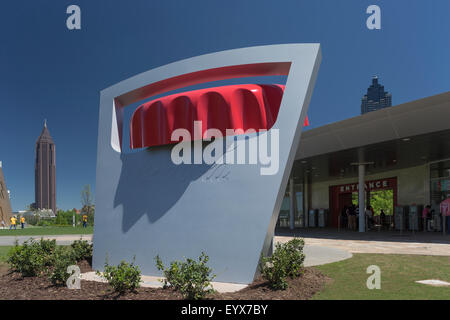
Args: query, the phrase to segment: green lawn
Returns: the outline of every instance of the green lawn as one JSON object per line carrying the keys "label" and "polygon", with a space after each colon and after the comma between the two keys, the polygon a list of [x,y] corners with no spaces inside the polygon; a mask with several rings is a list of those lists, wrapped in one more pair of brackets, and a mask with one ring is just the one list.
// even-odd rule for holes
{"label": "green lawn", "polygon": [[88,228],[67,226],[68,227],[30,227],[23,229],[19,227],[15,230],[4,229],[0,230],[0,236],[19,236],[23,235],[27,236],[38,235],[54,235],[77,234],[93,234],[93,227],[91,226],[86,227]]}
{"label": "green lawn", "polygon": [[[343,261],[315,267],[334,280],[324,288],[325,289],[314,296],[313,299],[324,299],[328,300],[333,299],[404,299],[408,300],[413,299],[450,299],[450,287],[436,287],[415,283],[415,281],[420,280],[436,279],[450,282],[450,257],[437,256],[402,255],[380,254],[354,254],[352,258]],[[366,273],[366,268],[371,265],[377,265],[381,271],[381,289],[377,289],[369,290],[366,285],[366,281],[370,275]]]}
{"label": "green lawn", "polygon": [[13,247],[11,246],[0,246],[0,264],[4,262],[6,262],[7,256],[8,251]]}

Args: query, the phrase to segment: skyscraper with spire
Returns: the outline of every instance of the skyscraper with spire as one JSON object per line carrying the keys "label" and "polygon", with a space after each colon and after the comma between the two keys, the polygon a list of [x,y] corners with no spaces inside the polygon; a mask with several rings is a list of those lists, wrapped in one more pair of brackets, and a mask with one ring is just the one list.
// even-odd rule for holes
{"label": "skyscraper with spire", "polygon": [[47,126],[46,120],[45,119],[43,129],[36,143],[35,177],[35,205],[37,209],[51,209],[56,215],[56,164],[55,145]]}
{"label": "skyscraper with spire", "polygon": [[365,113],[378,110],[384,108],[392,106],[392,95],[384,90],[384,86],[378,83],[378,77],[374,76],[372,79],[372,86],[371,84],[367,91],[367,94],[363,96],[361,104],[361,114],[365,114]]}

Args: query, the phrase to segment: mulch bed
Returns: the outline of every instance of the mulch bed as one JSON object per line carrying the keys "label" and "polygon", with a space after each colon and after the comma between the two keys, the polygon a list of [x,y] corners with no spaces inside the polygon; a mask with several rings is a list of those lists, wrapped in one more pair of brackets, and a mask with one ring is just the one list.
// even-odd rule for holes
{"label": "mulch bed", "polygon": [[[180,294],[171,289],[151,288],[139,288],[134,292],[119,296],[111,289],[110,284],[81,280],[81,290],[73,290],[69,289],[64,286],[54,286],[45,276],[37,277],[22,277],[19,273],[11,272],[4,266],[0,266],[0,300],[7,300],[123,300],[178,300],[183,298]],[[228,300],[305,300],[311,298],[316,292],[320,291],[323,287],[330,279],[325,276],[313,268],[305,268],[302,276],[295,279],[288,279],[289,287],[287,290],[273,290],[268,287],[267,283],[264,279],[259,278],[246,288],[237,292],[231,293],[216,293],[208,297],[209,299]],[[78,264],[82,272],[93,271],[90,265],[86,260]]]}
{"label": "mulch bed", "polygon": [[274,290],[269,287],[267,281],[260,277],[247,287],[237,292],[216,294],[213,298],[224,300],[305,300],[309,299],[323,288],[325,284],[330,282],[332,280],[317,270],[311,267],[304,269],[304,273],[300,277],[292,279],[288,278],[288,289],[284,290]]}

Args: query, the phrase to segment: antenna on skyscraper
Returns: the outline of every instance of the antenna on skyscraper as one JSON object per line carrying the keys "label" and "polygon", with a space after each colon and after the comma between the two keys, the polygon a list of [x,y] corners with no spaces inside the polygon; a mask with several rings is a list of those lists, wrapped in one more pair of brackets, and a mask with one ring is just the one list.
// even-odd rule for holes
{"label": "antenna on skyscraper", "polygon": [[44,119],[44,127],[47,127],[47,121],[48,120]]}

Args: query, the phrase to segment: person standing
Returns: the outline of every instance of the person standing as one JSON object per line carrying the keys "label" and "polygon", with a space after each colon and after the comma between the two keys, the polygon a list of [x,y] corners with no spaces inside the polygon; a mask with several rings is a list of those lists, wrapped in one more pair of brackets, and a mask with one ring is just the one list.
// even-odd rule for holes
{"label": "person standing", "polygon": [[341,223],[340,227],[345,228],[349,228],[348,221],[348,219],[349,211],[347,206],[345,206],[342,212],[341,217]]}
{"label": "person standing", "polygon": [[347,228],[351,230],[352,229],[351,214],[351,206],[346,208],[347,224]]}
{"label": "person standing", "polygon": [[15,231],[16,229],[16,224],[17,220],[15,216],[12,216],[10,220],[11,224],[10,225],[10,229],[9,227],[10,231],[14,226]]}
{"label": "person standing", "polygon": [[88,218],[86,214],[85,213],[82,217],[83,224],[83,228],[87,228],[87,224]]}
{"label": "person standing", "polygon": [[25,223],[25,219],[23,215],[20,219],[21,227],[21,229],[24,229]]}
{"label": "person standing", "polygon": [[373,210],[371,206],[368,206],[365,211],[365,214],[367,218],[367,227],[369,231],[372,227],[374,223],[373,216]]}
{"label": "person standing", "polygon": [[428,206],[425,206],[422,212],[423,227],[423,231],[427,231],[427,228],[428,220],[430,217],[431,210],[431,206],[430,205],[426,205]]}
{"label": "person standing", "polygon": [[356,214],[357,216],[356,208],[354,204],[353,203],[349,210],[349,225],[351,230],[356,230]]}
{"label": "person standing", "polygon": [[384,226],[386,222],[385,219],[386,221],[386,216],[383,209],[381,209],[380,214],[380,225],[383,226]]}

